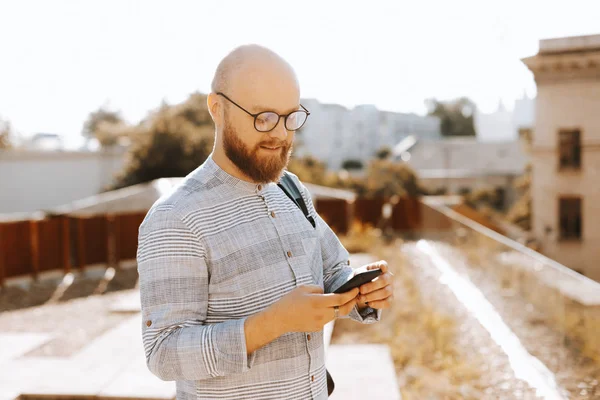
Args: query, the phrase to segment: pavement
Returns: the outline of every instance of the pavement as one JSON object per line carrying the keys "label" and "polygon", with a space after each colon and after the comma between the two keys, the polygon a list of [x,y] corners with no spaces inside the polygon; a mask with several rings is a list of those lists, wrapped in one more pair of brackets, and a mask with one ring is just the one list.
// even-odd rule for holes
{"label": "pavement", "polygon": [[[20,395],[42,395],[46,398],[71,396],[108,397],[115,399],[145,399],[160,400],[175,399],[176,392],[175,383],[160,380],[147,369],[141,337],[141,320],[139,292],[126,293],[111,305],[110,312],[131,314],[131,317],[95,339],[77,353],[70,357],[35,357],[23,355],[53,339],[53,334],[25,333],[0,334],[0,400],[14,400]],[[387,345],[328,345],[335,325],[331,323],[325,326],[325,343],[327,351],[327,366],[336,381],[336,390],[332,399],[358,399],[371,398],[395,400],[400,398],[393,363]],[[351,258],[351,264],[355,268],[373,259],[367,254]]]}

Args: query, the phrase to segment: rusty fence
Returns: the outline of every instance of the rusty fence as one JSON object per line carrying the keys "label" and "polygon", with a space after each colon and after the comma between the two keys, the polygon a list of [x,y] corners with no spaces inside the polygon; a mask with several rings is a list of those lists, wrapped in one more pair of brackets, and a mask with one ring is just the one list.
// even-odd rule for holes
{"label": "rusty fence", "polygon": [[[138,229],[147,212],[108,214],[86,216],[65,215],[51,217],[44,219],[0,223],[0,287],[7,278],[27,275],[37,279],[39,273],[54,270],[62,270],[66,273],[73,271],[83,271],[86,266],[100,263],[118,267],[121,260],[135,259],[137,250]],[[419,198],[402,198],[393,206],[390,219],[382,218],[382,208],[387,199],[379,198],[359,198],[352,202],[340,199],[318,199],[315,205],[320,215],[338,235],[347,233],[355,221],[377,227],[386,222],[395,231],[416,231],[429,227],[440,229],[450,229],[451,223],[447,217],[423,203]]]}
{"label": "rusty fence", "polygon": [[0,223],[0,286],[8,278],[30,274],[35,280],[41,272],[61,269],[66,273],[76,270],[83,270],[86,265],[101,263],[117,266],[120,260],[135,259],[137,248],[137,235],[139,226],[147,213],[111,214],[88,216],[60,216],[43,219],[8,222]]}

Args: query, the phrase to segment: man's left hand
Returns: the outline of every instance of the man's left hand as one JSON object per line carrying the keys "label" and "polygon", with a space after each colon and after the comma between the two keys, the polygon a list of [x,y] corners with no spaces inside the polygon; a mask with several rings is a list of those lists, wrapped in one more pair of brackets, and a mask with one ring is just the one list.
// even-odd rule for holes
{"label": "man's left hand", "polygon": [[358,296],[358,307],[361,308],[368,306],[375,309],[383,309],[390,308],[392,304],[394,292],[393,285],[393,274],[389,270],[387,262],[382,260],[368,264],[365,266],[367,270],[380,269],[382,270],[382,274],[369,283],[366,283],[360,286],[360,292]]}

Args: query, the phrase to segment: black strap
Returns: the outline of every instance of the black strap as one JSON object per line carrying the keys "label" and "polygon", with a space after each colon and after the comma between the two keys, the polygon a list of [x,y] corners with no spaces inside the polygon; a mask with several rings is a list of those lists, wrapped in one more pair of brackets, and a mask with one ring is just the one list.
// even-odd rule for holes
{"label": "black strap", "polygon": [[[303,198],[297,186],[287,171],[284,170],[284,174],[281,179],[278,185],[282,190],[303,212],[308,221],[312,224],[313,227],[317,227],[312,216],[310,216]],[[334,390],[335,384],[333,379],[326,368],[326,375],[328,395],[330,396]]]}
{"label": "black strap", "polygon": [[307,219],[313,227],[317,227],[313,217],[309,215],[309,213],[303,198],[297,186],[287,171],[284,170],[284,173],[279,183],[277,184],[282,190],[302,211]]}

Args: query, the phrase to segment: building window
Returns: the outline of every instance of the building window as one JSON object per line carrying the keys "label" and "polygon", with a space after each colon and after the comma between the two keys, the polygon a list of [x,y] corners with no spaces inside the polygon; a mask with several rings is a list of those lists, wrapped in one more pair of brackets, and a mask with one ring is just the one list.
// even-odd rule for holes
{"label": "building window", "polygon": [[577,240],[582,238],[582,202],[581,198],[560,198],[559,205],[560,231],[560,239],[570,240],[573,239]]}
{"label": "building window", "polygon": [[580,130],[577,129],[573,130],[559,130],[559,169],[568,168],[580,169],[581,165],[581,151]]}

